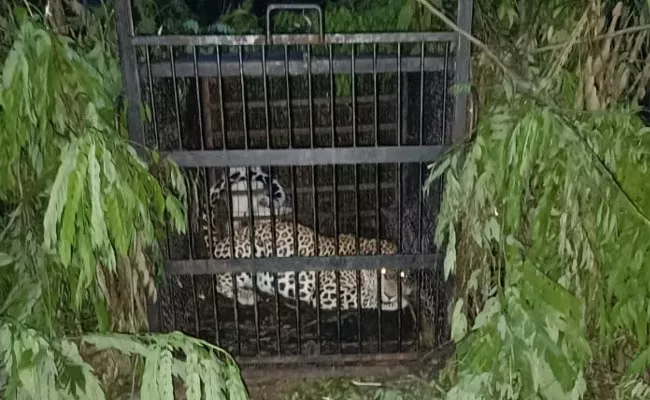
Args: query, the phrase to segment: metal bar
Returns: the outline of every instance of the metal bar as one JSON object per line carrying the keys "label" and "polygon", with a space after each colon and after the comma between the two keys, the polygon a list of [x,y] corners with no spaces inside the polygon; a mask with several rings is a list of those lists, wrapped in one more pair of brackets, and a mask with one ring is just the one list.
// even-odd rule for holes
{"label": "metal bar", "polygon": [[329,92],[330,100],[330,114],[331,136],[331,145],[333,148],[336,147],[335,108],[335,98],[336,96],[334,84],[333,62],[332,47],[331,43],[328,47],[329,58],[328,60],[330,84],[330,94]]}
{"label": "metal bar", "polygon": [[343,148],[289,149],[256,150],[258,149],[242,150],[214,151],[209,150],[201,151],[190,151],[164,152],[164,155],[168,155],[181,167],[224,167],[236,165],[245,165],[254,159],[260,164],[278,166],[302,166],[332,164],[363,164],[379,162],[386,163],[401,163],[432,162],[436,160],[440,154],[446,150],[446,146],[436,145],[430,146],[394,146]]}
{"label": "metal bar", "polygon": [[174,295],[174,291],[178,285],[168,282],[174,279],[176,277],[170,277],[167,282],[169,290],[169,302],[171,309],[172,318],[171,319],[172,328],[171,331],[176,331],[177,329],[176,313],[175,311],[174,302],[175,297]]}
{"label": "metal bar", "polygon": [[275,296],[276,314],[276,325],[277,347],[277,352],[278,356],[282,356],[281,333],[280,316],[280,312],[279,305],[280,297],[278,288],[278,284],[277,273],[273,273],[274,281]]}
{"label": "metal bar", "polygon": [[362,316],[361,311],[362,307],[361,292],[361,284],[362,286],[361,277],[361,271],[357,269],[356,273],[357,287],[357,329],[357,336],[358,354],[362,353]]}
{"label": "metal bar", "polygon": [[402,90],[401,86],[402,78],[402,64],[401,47],[401,43],[397,43],[397,100],[397,122],[398,126],[397,139],[397,146],[402,146],[402,107],[401,103],[402,95]]}
{"label": "metal bar", "polygon": [[245,81],[243,69],[243,51],[242,47],[239,47],[239,72],[241,88],[241,94],[242,114],[242,118],[244,137],[244,148],[247,149],[249,148],[249,138],[247,126],[247,109],[246,104]]}
{"label": "metal bar", "polygon": [[[248,208],[249,218],[249,231],[250,235],[249,237],[251,249],[250,254],[251,259],[255,259],[257,241],[255,239],[255,228],[253,216],[253,201],[251,183],[252,178],[251,169],[247,166],[246,170],[247,184],[246,183],[247,191]],[[257,273],[251,274],[253,290],[254,306],[254,315],[256,342],[257,354],[261,353],[260,331],[258,302],[257,289]],[[242,96],[243,94],[243,75],[242,77]],[[244,111],[244,121],[246,115]]]}
{"label": "metal bar", "polygon": [[[420,48],[421,54],[420,75],[420,79],[419,114],[419,144],[420,146],[424,144],[423,140],[424,124],[424,64],[425,48],[425,44],[423,41]],[[443,94],[446,95],[446,93]]]}
{"label": "metal bar", "polygon": [[[148,82],[150,89],[150,103],[152,115],[152,122],[155,140],[155,146],[157,150],[160,146],[160,140],[157,121],[156,118],[157,115],[155,101],[153,80],[151,72],[150,51],[149,45],[145,47],[145,56],[147,68],[147,76]],[[131,132],[130,128],[128,132]]]}
{"label": "metal bar", "polygon": [[[302,354],[302,337],[301,320],[300,305],[301,305],[299,297],[299,284],[300,278],[299,280],[300,271],[298,270],[294,272],[295,282],[294,288],[295,292],[296,310],[296,326],[297,340],[298,354]],[[296,239],[297,241],[297,234]]]}
{"label": "metal bar", "polygon": [[[263,82],[264,98],[263,105],[265,112],[265,125],[267,144],[267,149],[271,149],[271,135],[270,131],[271,125],[269,117],[269,107],[268,84],[268,78],[266,72],[266,45],[262,49],[263,75]],[[252,103],[258,103],[256,102],[249,102],[248,105],[249,107],[254,108]],[[269,197],[271,199],[273,198]]]}
{"label": "metal bar", "polygon": [[[118,49],[122,79],[122,88],[127,99],[126,106],[127,129],[130,140],[140,145],[135,147],[136,152],[141,155],[145,155],[144,147],[146,143],[143,121],[140,113],[141,91],[135,47],[131,44],[134,37],[134,29],[132,11],[132,5],[130,0],[118,0],[115,5]],[[147,298],[147,324],[150,331],[157,332],[162,328],[160,317],[160,304]],[[150,88],[152,96],[154,88],[151,79],[149,58],[147,56],[147,72],[149,72]],[[156,138],[158,138],[156,129],[155,114],[154,112],[154,130]],[[172,320],[174,316],[173,304],[172,300]],[[152,100],[152,110],[156,109]]]}
{"label": "metal bar", "polygon": [[[248,131],[249,137],[260,138],[264,138],[266,134],[266,128],[261,129],[249,129]],[[383,123],[379,124],[379,131],[394,131],[396,128],[397,122]],[[305,136],[311,133],[309,127],[304,128],[292,128],[292,132],[293,136]],[[363,124],[361,125],[357,125],[357,132],[372,132],[373,128],[373,124]],[[320,127],[314,127],[314,132],[318,134],[325,134],[329,132],[331,128],[322,126]],[[337,127],[339,133],[352,133],[352,126],[343,126],[338,128]],[[273,136],[287,130],[285,129],[275,128],[271,128],[271,135]],[[229,135],[243,135],[245,132],[241,130],[230,130]]]}
{"label": "metal bar", "polygon": [[[261,347],[260,324],[260,319],[258,303],[257,284],[257,274],[252,274],[253,293],[254,303],[254,321],[255,325],[256,345],[257,355],[261,355]],[[253,256],[254,253],[250,254]]]}
{"label": "metal bar", "polygon": [[[375,163],[375,196],[376,202],[375,207],[376,245],[376,254],[381,255],[380,242],[381,224],[380,211],[380,165]],[[382,316],[381,301],[378,301],[378,332],[378,352],[382,352],[382,324],[381,320]],[[381,281],[382,277],[380,269],[377,272],[377,298],[381,299],[382,294]],[[375,91],[376,89],[376,76],[375,78]]]}
{"label": "metal bar", "polygon": [[217,71],[218,89],[219,94],[220,116],[221,130],[222,134],[223,144],[223,150],[227,150],[227,136],[225,124],[225,114],[223,96],[223,78],[221,70],[221,60],[219,47],[217,45],[216,50],[217,61],[216,64]]}
{"label": "metal bar", "polygon": [[[465,36],[458,34],[457,41],[457,47],[454,64],[455,66],[455,84],[460,85],[465,85],[469,83],[470,57],[471,45],[469,41]],[[468,93],[460,90],[456,93],[454,105],[454,121],[452,133],[452,143],[458,143],[462,142],[466,133],[467,123],[466,125],[467,111]],[[459,0],[457,12],[457,24],[459,28],[465,32],[471,33],[473,2],[472,0]]]}
{"label": "metal bar", "polygon": [[[402,352],[402,309],[398,309],[397,314],[397,328],[398,336],[397,340],[398,352]],[[398,289],[398,294],[397,298],[401,301],[402,297],[402,281],[401,277],[402,269],[397,269]]]}
{"label": "metal bar", "polygon": [[290,364],[325,364],[330,365],[374,363],[402,361],[414,361],[418,360],[422,357],[422,353],[408,352],[401,353],[379,354],[339,354],[311,356],[307,355],[274,357],[275,356],[264,357],[247,358],[242,357],[236,359],[241,366]]}
{"label": "metal bar", "polygon": [[449,94],[448,91],[448,69],[449,49],[449,45],[445,45],[445,70],[444,81],[443,85],[444,85],[443,107],[443,111],[441,121],[442,126],[441,127],[442,136],[441,140],[441,144],[446,145],[447,129],[447,99]]}
{"label": "metal bar", "polygon": [[179,150],[183,149],[182,130],[180,118],[181,118],[180,103],[178,92],[177,79],[175,64],[174,50],[172,46],[169,46],[169,64],[172,70],[171,76],[174,95],[175,113],[176,125],[178,137],[178,148]]}
{"label": "metal bar", "polygon": [[[352,45],[351,54],[351,61],[350,65],[351,69],[351,94],[352,102],[351,100],[352,116],[352,127],[353,147],[357,147],[357,126],[356,103],[356,84],[355,51],[355,47],[356,46]],[[373,70],[375,66],[373,63]]]}
{"label": "metal bar", "polygon": [[197,59],[197,51],[196,47],[193,47],[193,53],[194,75],[195,85],[197,105],[197,110],[199,126],[199,131],[201,139],[201,150],[205,150],[206,145],[205,140],[205,134],[202,115],[202,111],[201,90],[199,82]]}
{"label": "metal bar", "polygon": [[[314,75],[325,75],[329,73],[329,61],[327,57],[313,57],[311,64],[302,59],[297,60],[293,59],[284,61],[272,60],[267,60],[265,69],[261,60],[243,60],[242,70],[246,76],[263,76],[264,69],[269,76],[279,77],[284,75],[297,76],[303,76],[307,73],[308,64],[310,64]],[[150,66],[154,77],[171,77],[172,72],[179,77],[193,77],[193,66],[190,60],[176,62],[174,72],[167,62],[155,62]],[[378,56],[376,69],[377,73],[386,73],[395,72],[398,67],[394,57],[386,56]],[[217,67],[214,59],[205,60],[205,57],[198,62],[198,73],[200,77],[212,77],[217,75]],[[360,74],[372,74],[373,62],[373,56],[369,56],[358,56],[354,62],[355,68]],[[420,57],[414,56],[401,57],[401,71],[406,72],[420,72]],[[346,74],[351,70],[352,62],[349,58],[333,57],[333,63],[332,68],[335,74]],[[224,61],[221,67],[223,77],[236,77],[240,74],[238,62],[234,61],[230,62]],[[425,57],[424,66],[425,71],[439,71],[443,69],[444,61],[441,57]],[[140,71],[144,74],[146,66],[140,65]]]}
{"label": "metal bar", "polygon": [[379,99],[377,85],[377,73],[376,69],[377,65],[377,45],[373,43],[373,66],[372,70],[373,78],[373,113],[373,120],[375,140],[375,147],[379,146],[379,140],[378,117],[378,103]]}
{"label": "metal bar", "polygon": [[211,279],[212,282],[211,289],[213,297],[213,314],[215,321],[215,344],[219,345],[221,344],[220,337],[219,328],[220,330],[219,321],[218,300],[217,285],[218,275],[213,275]]}
{"label": "metal bar", "polygon": [[337,337],[338,353],[341,354],[342,352],[342,329],[341,312],[340,289],[340,271],[336,270],[335,271],[336,296],[337,302],[336,310],[337,316]]}
{"label": "metal bar", "polygon": [[[140,111],[141,91],[138,72],[138,66],[135,49],[131,44],[134,39],[134,31],[131,0],[117,0],[116,5],[118,45],[121,71],[123,79],[123,88],[128,99],[126,112],[127,114],[127,125],[130,139],[134,142],[140,144],[145,144],[145,140],[144,129],[140,115]],[[143,150],[138,145],[135,150],[142,154]]]}
{"label": "metal bar", "polygon": [[[267,106],[272,107],[286,107],[286,100],[271,100],[267,101],[263,100],[251,100],[247,102],[248,109],[252,109],[263,108]],[[346,105],[351,104],[351,96],[343,96],[345,97],[329,98],[324,97],[320,98],[314,98],[312,101],[313,105],[329,105],[330,102],[334,101],[340,105]],[[309,99],[291,99],[291,108],[309,106]],[[378,102],[396,102],[396,95],[392,94],[376,95]],[[369,96],[357,96],[356,98],[357,104],[369,104],[374,102],[374,96],[367,95]],[[235,109],[241,106],[238,101],[228,101],[224,103],[225,109]],[[334,86],[332,82],[331,87]]]}
{"label": "metal bar", "polygon": [[334,270],[379,269],[386,266],[405,266],[409,268],[421,268],[426,267],[437,261],[441,253],[431,254],[378,255],[340,256],[302,257],[282,257],[274,259],[251,259],[247,258],[210,260],[175,260],[166,262],[166,269],[167,273],[179,275],[194,275],[235,272],[273,272],[319,270]]}
{"label": "metal bar", "polygon": [[[405,33],[333,34],[324,34],[322,40],[316,34],[277,34],[271,35],[273,44],[293,44],[297,45],[304,44],[349,44],[396,43],[400,42],[407,43],[415,43],[423,41],[432,42],[455,42],[459,36],[453,32],[409,32]],[[265,35],[161,35],[135,36],[130,41],[133,45],[176,46],[206,46],[221,45],[234,46],[265,45],[269,44]],[[471,0],[461,0],[460,3],[469,2],[471,6]]]}
{"label": "metal bar", "polygon": [[195,337],[199,337],[200,329],[198,310],[199,305],[198,302],[196,287],[196,276],[192,276],[191,279],[192,298],[193,302],[194,310],[193,314],[194,320]]}
{"label": "metal bar", "polygon": [[319,26],[319,35],[322,42],[323,38],[324,24],[323,13],[322,9],[319,5],[315,4],[271,4],[267,6],[266,17],[266,21],[267,43],[273,43],[273,36],[271,33],[271,25],[272,25],[270,17],[273,11],[278,10],[302,10],[303,12],[307,10],[314,10],[318,14]]}
{"label": "metal bar", "polygon": [[290,103],[291,105],[290,86],[289,74],[288,61],[288,46],[284,45],[284,73],[286,86],[287,104],[287,123],[289,148],[292,148],[293,141],[292,140],[292,117],[291,108]]}
{"label": "metal bar", "polygon": [[231,274],[233,293],[233,307],[235,330],[236,351],[235,355],[241,355],[241,339],[239,327],[238,296],[237,274],[233,271]]}

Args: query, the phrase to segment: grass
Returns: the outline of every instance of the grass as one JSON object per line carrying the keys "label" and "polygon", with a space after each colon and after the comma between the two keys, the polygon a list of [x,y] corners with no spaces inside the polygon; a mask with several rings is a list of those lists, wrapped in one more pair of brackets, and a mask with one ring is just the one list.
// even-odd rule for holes
{"label": "grass", "polygon": [[270,383],[249,385],[250,400],[405,400],[428,399],[434,400],[439,398],[439,391],[436,384],[431,382],[422,376],[414,375],[408,375],[397,378],[384,379],[365,376],[364,378],[349,377],[301,379],[297,380],[290,377]]}

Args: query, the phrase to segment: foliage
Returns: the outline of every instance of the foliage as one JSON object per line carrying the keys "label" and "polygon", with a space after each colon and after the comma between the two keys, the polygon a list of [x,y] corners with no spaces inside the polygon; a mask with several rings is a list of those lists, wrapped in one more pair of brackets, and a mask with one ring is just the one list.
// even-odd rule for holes
{"label": "foliage", "polygon": [[1,227],[0,248],[0,370],[7,373],[5,398],[103,398],[111,382],[100,382],[84,353],[90,345],[99,350],[110,348],[143,359],[141,398],[171,398],[172,375],[186,380],[189,398],[200,398],[202,391],[214,398],[244,398],[246,393],[233,360],[219,349],[181,335],[116,335],[106,331],[137,332],[146,328],[146,301],[156,296],[155,281],[162,228],[170,219],[175,232],[185,231],[187,193],[184,180],[177,166],[168,160],[131,145],[126,134],[125,117],[118,104],[122,85],[117,65],[114,31],[106,29],[107,8],[99,18],[85,13],[81,24],[67,32],[77,33],[74,37],[60,35],[53,22],[37,15],[36,8],[17,8],[14,14],[2,18],[3,43],[10,43],[0,78],[0,167],[4,172],[0,177]]}
{"label": "foliage", "polygon": [[[496,75],[503,84],[482,91],[488,102],[474,139],[457,148],[433,166],[427,185],[439,177],[445,177],[445,192],[436,235],[436,244],[446,249],[445,274],[458,273],[461,290],[453,312],[452,335],[457,344],[457,354],[449,370],[451,387],[445,398],[508,398],[576,399],[585,396],[588,365],[595,357],[620,359],[627,367],[618,388],[628,396],[642,394],[646,385],[636,378],[648,367],[650,352],[647,315],[649,294],[648,236],[650,232],[650,203],[645,195],[650,189],[644,176],[650,167],[650,129],[642,125],[634,107],[624,105],[641,97],[650,74],[638,58],[638,46],[647,40],[644,32],[598,42],[591,40],[606,28],[605,6],[597,3],[574,9],[559,8],[543,11],[556,16],[567,10],[567,20],[527,24],[520,12],[500,14],[514,31],[527,32],[513,39],[520,51],[505,49],[506,61],[524,60],[515,72],[501,64],[482,71],[493,80]],[[636,24],[642,17],[632,9],[628,18],[617,18],[624,13],[620,4],[612,9],[609,32]],[[546,41],[565,43],[548,49],[555,51],[550,59],[534,47]],[[522,0],[516,10],[527,9]]]}

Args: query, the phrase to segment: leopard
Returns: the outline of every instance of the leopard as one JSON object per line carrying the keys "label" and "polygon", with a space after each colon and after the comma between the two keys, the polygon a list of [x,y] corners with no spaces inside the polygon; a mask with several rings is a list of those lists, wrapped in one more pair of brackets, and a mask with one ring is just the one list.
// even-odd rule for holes
{"label": "leopard", "polygon": [[[291,271],[278,273],[277,277],[271,272],[256,272],[256,287],[260,292],[270,295],[276,295],[276,286],[279,295],[289,300],[306,302],[312,307],[317,308],[316,297],[319,297],[318,307],[322,310],[357,310],[359,297],[361,309],[376,309],[380,307],[382,311],[395,311],[411,307],[409,297],[413,291],[406,273],[383,267],[378,270],[364,269],[360,271],[360,289],[357,283],[357,272],[352,270],[340,270],[338,274],[333,270],[311,271],[302,271],[298,273],[298,287],[296,292],[296,273]],[[298,256],[307,257],[316,256],[316,237],[318,237],[318,256],[351,255],[357,254],[355,236],[350,234],[338,234],[338,254],[336,250],[336,237],[316,235],[312,229],[304,225],[281,220],[275,222],[275,251],[277,257],[293,257],[296,249],[294,241],[297,237]],[[251,228],[247,225],[235,230],[232,238],[213,240],[213,255],[215,259],[231,259],[234,250],[235,258],[250,258],[253,252],[255,258],[269,257],[273,256],[273,227],[270,221],[260,221],[254,225],[253,234],[254,246],[251,250]],[[237,282],[236,293],[239,304],[249,306],[255,304],[255,289],[252,274],[244,272],[234,275]],[[217,275],[216,284],[217,292],[230,299],[235,297],[233,285],[233,274],[222,273]],[[359,237],[359,250],[361,255],[377,255],[377,239]],[[386,240],[379,240],[379,250],[381,254],[389,255],[397,253],[397,247],[393,242]],[[381,275],[381,298],[378,302],[378,279]],[[318,279],[320,293],[316,293]],[[337,280],[339,285],[337,302]]]}

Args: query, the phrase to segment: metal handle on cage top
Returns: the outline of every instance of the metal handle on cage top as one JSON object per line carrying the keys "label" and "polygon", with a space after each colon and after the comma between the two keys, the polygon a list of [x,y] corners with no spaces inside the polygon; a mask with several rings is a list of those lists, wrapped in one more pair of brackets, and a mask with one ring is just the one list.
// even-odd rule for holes
{"label": "metal handle on cage top", "polygon": [[267,42],[270,43],[271,41],[271,21],[270,17],[272,12],[276,10],[293,10],[304,11],[311,10],[316,11],[318,15],[319,29],[319,37],[322,41],[324,37],[324,21],[322,9],[319,5],[315,4],[271,4],[267,7],[266,18]]}

